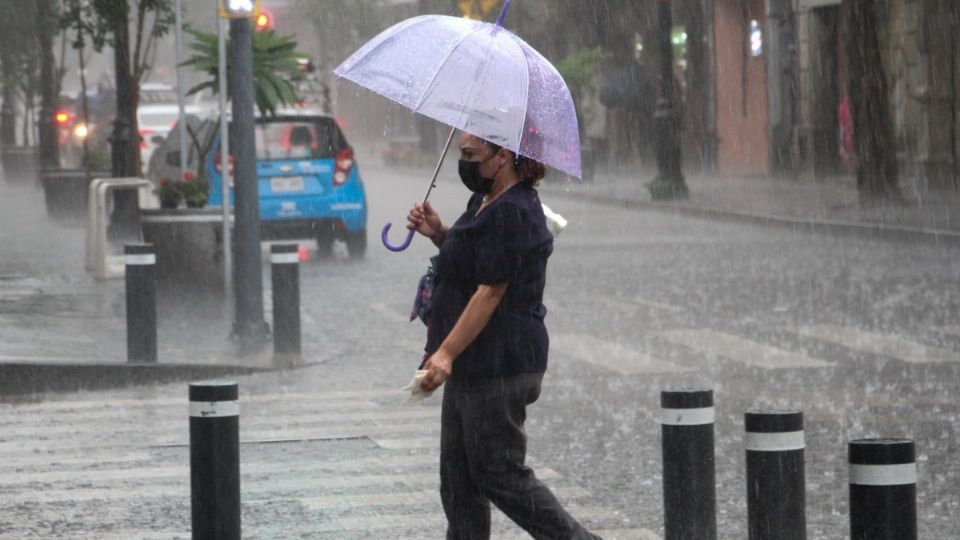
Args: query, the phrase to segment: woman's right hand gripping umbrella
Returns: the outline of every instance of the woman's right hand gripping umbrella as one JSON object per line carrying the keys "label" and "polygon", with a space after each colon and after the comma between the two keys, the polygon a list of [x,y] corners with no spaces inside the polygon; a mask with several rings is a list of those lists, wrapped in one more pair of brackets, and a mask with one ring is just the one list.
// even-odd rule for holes
{"label": "woman's right hand gripping umbrella", "polygon": [[447,228],[442,223],[440,216],[432,207],[429,200],[422,202],[415,202],[407,217],[407,229],[411,229],[430,239],[438,248],[445,237]]}

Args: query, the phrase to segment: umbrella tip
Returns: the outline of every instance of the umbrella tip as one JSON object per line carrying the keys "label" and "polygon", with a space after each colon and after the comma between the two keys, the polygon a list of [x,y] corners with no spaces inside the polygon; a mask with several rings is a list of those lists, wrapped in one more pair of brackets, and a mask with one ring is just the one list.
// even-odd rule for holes
{"label": "umbrella tip", "polygon": [[511,4],[511,0],[504,0],[500,13],[496,22],[496,26],[501,26],[504,21],[509,10]]}

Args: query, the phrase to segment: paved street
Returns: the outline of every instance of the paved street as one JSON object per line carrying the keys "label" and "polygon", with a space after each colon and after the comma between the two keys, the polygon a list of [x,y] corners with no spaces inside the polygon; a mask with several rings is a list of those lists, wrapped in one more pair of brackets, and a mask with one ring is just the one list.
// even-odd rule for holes
{"label": "paved street", "polygon": [[[651,539],[663,534],[658,406],[660,389],[681,386],[713,387],[716,403],[718,524],[721,538],[746,538],[742,414],[748,408],[796,408],[805,411],[808,537],[830,539],[848,535],[846,441],[859,437],[900,436],[915,438],[918,449],[918,511],[921,538],[950,539],[960,530],[958,395],[960,378],[960,248],[783,230],[594,203],[556,180],[543,186],[542,199],[571,222],[557,241],[549,268],[546,301],[551,342],[550,366],[540,401],[531,409],[528,423],[531,463],[578,517],[609,539]],[[384,221],[392,221],[398,238],[406,210],[425,190],[425,179],[406,170],[388,171],[372,164],[363,169],[368,186],[371,248],[365,261],[311,261],[301,266],[304,368],[240,377],[244,531],[249,538],[441,538],[444,523],[436,492],[439,397],[409,406],[397,389],[408,382],[422,349],[424,327],[406,320],[417,281],[432,250],[422,238],[403,254],[391,254],[374,241]],[[189,471],[185,383],[118,390],[39,396],[0,405],[0,538],[169,538],[189,536]],[[0,234],[0,359],[123,361],[123,283],[96,284],[83,273],[82,231],[46,225],[39,191],[0,183],[5,228]],[[228,321],[219,309],[169,301],[161,309],[161,361],[268,363],[268,358],[224,359]],[[467,196],[451,170],[446,170],[432,201],[447,221],[459,213]],[[496,538],[522,537],[516,528],[499,519]]]}

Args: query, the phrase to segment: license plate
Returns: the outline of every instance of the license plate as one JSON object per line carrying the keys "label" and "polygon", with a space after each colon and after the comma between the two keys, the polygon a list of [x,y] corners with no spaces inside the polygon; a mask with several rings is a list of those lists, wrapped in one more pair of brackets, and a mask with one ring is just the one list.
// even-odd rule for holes
{"label": "license plate", "polygon": [[304,180],[302,176],[291,176],[287,177],[275,177],[271,178],[271,188],[273,192],[293,192],[302,191],[304,187]]}

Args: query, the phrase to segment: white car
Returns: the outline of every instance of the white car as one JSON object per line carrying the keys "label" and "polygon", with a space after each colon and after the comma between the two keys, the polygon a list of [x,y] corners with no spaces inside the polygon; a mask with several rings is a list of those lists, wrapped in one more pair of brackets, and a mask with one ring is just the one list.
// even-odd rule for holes
{"label": "white car", "polygon": [[[137,110],[137,116],[140,139],[141,163],[144,171],[146,171],[152,155],[158,146],[163,143],[169,133],[180,117],[175,88],[159,83],[146,83],[141,87],[140,104]],[[185,106],[185,114],[206,117],[210,111],[202,95],[190,96],[190,101]]]}

